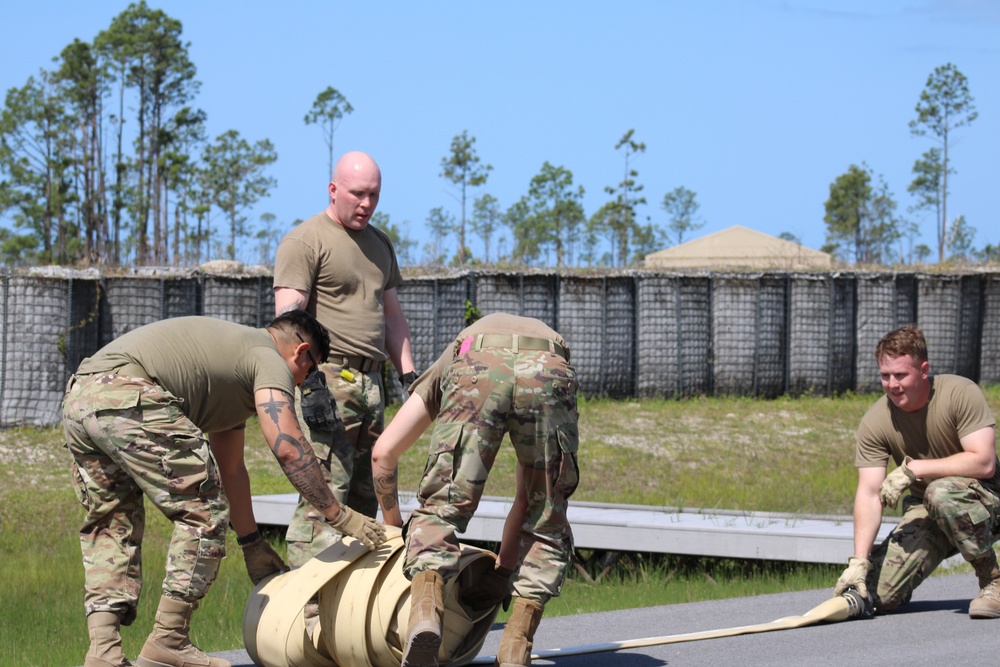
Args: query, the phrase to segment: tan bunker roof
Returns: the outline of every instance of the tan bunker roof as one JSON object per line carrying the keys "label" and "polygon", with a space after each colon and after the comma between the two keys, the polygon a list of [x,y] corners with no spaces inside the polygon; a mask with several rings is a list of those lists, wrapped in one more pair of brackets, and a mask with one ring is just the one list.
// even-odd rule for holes
{"label": "tan bunker roof", "polygon": [[676,246],[652,253],[645,257],[646,268],[654,269],[702,268],[810,270],[831,268],[832,255],[773,236],[737,225]]}

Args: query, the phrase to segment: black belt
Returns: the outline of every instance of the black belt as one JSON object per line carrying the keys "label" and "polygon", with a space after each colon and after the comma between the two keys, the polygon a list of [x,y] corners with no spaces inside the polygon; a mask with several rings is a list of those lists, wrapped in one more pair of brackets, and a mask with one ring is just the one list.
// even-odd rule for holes
{"label": "black belt", "polygon": [[349,355],[331,355],[327,363],[335,364],[339,363],[342,368],[357,370],[366,373],[373,371],[379,366],[380,362],[373,359],[359,356]]}
{"label": "black belt", "polygon": [[471,349],[496,348],[510,349],[516,353],[522,350],[548,351],[561,356],[568,361],[570,356],[564,346],[548,339],[512,334],[507,335],[499,334],[479,334],[475,338]]}

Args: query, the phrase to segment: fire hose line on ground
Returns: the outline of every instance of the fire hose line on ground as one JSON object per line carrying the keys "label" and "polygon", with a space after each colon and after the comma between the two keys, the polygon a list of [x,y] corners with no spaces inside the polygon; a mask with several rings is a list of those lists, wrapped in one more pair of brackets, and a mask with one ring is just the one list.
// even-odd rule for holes
{"label": "fire hose line on ground", "polygon": [[[350,538],[328,548],[301,568],[269,578],[256,586],[245,608],[243,622],[244,643],[252,662],[263,667],[400,667],[409,611],[409,583],[402,574],[403,540],[398,529],[388,528],[389,537],[378,550],[370,552]],[[462,586],[477,580],[484,570],[493,567],[495,554],[463,544],[458,577],[445,586],[444,636],[438,658],[442,665],[493,664],[493,656],[476,657],[497,615],[498,607],[474,616],[459,602]],[[843,595],[829,599],[800,616],[785,617],[766,623],[700,632],[637,639],[539,651],[532,659],[545,659],[798,628],[822,622],[837,622],[871,614],[870,602],[852,589]],[[313,596],[319,599],[319,624],[310,637],[306,630],[302,609]]]}

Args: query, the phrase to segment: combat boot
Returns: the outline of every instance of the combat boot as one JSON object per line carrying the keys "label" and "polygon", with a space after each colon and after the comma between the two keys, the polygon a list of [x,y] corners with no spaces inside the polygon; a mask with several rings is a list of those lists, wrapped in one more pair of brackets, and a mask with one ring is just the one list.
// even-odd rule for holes
{"label": "combat boot", "polygon": [[442,638],[442,626],[444,609],[443,590],[443,578],[435,571],[422,571],[413,577],[410,590],[410,613],[407,627],[408,637],[401,667],[437,667],[439,663],[437,657]]}
{"label": "combat boot", "polygon": [[969,613],[971,618],[1000,618],[1000,571],[995,553],[991,549],[989,553],[971,563],[978,577],[980,589],[978,596],[970,602]]}
{"label": "combat boot", "polygon": [[231,663],[222,659],[210,657],[190,642],[189,635],[191,616],[197,605],[164,595],[161,599],[156,613],[154,627],[138,656],[137,667],[231,667]]}
{"label": "combat boot", "polygon": [[543,614],[544,606],[539,602],[517,597],[514,603],[513,609],[502,636],[495,663],[498,667],[528,667],[531,663],[531,655],[534,635]]}
{"label": "combat boot", "polygon": [[120,617],[113,612],[99,611],[87,616],[88,633],[90,640],[90,647],[87,653],[83,667],[132,667],[132,663],[126,658],[122,650],[120,632]]}

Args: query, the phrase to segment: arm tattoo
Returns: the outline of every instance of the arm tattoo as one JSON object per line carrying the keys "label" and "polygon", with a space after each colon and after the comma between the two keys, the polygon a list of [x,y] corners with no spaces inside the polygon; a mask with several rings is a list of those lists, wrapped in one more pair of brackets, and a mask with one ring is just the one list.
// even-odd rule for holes
{"label": "arm tattoo", "polygon": [[[271,419],[276,426],[279,424],[279,415],[282,410],[293,404],[293,399],[285,391],[270,389],[270,400],[257,405],[258,409],[262,411]],[[277,398],[274,393],[277,393]]]}
{"label": "arm tattoo", "polygon": [[316,460],[304,450],[303,444],[308,444],[302,439],[297,440],[286,434],[278,434],[275,443],[275,451],[280,446],[284,445],[291,446],[298,454],[297,458],[281,463],[283,472],[295,488],[308,502],[319,510],[323,510],[335,504],[335,499],[324,478],[320,467]]}
{"label": "arm tattoo", "polygon": [[[271,399],[257,407],[272,420],[277,430],[272,449],[284,473],[295,488],[310,504],[321,511],[336,504],[336,500],[323,475],[321,467],[316,460],[310,444],[303,434],[296,437],[282,430],[280,419],[282,412],[292,409],[293,399],[287,392],[271,390]],[[292,423],[297,424],[293,413],[289,419]]]}
{"label": "arm tattoo", "polygon": [[387,474],[381,473],[376,473],[374,477],[374,483],[375,491],[385,509],[390,510],[396,507],[398,503],[398,475],[396,469]]}

